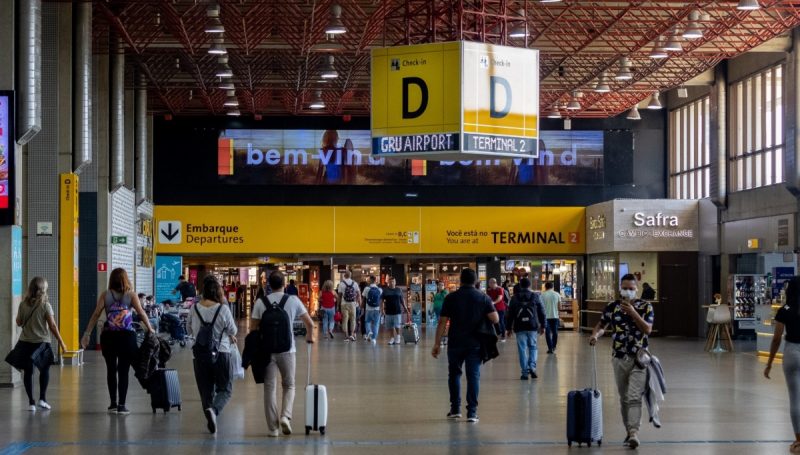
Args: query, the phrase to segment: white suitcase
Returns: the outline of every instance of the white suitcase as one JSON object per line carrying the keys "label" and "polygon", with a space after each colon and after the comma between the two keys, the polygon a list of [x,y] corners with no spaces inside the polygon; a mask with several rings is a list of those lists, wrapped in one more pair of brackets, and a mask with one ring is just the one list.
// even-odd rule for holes
{"label": "white suitcase", "polygon": [[327,424],[328,404],[326,387],[323,385],[311,384],[311,344],[307,342],[308,348],[308,376],[306,390],[305,415],[306,419],[305,424],[305,431],[307,436],[312,431],[318,431],[324,436],[326,432]]}

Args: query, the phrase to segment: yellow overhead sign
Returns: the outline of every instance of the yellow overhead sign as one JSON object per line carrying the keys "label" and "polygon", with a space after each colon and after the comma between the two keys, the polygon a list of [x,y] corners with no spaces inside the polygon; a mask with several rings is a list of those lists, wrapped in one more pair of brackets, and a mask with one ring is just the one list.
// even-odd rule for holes
{"label": "yellow overhead sign", "polygon": [[539,88],[538,51],[534,50],[467,42],[452,42],[377,49],[372,51],[372,120],[373,154],[387,156],[400,155],[406,158],[441,159],[473,159],[477,157],[497,158],[508,157],[513,158],[538,156],[538,94]]}
{"label": "yellow overhead sign", "polygon": [[585,254],[585,209],[580,207],[289,207],[235,206],[156,206],[155,211],[157,234],[156,251],[160,254],[249,254],[254,255],[339,254]]}

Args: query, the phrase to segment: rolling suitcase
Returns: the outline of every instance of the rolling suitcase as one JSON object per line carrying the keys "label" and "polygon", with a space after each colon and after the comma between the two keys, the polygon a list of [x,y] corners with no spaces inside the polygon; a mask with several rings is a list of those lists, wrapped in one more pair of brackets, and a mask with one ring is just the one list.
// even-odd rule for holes
{"label": "rolling suitcase", "polygon": [[306,391],[305,414],[306,419],[305,426],[306,435],[309,435],[311,431],[319,431],[321,435],[325,435],[327,427],[328,404],[326,387],[323,385],[311,384],[311,344],[308,342],[308,373]]}
{"label": "rolling suitcase", "polygon": [[568,444],[571,448],[573,442],[577,442],[581,446],[584,442],[590,447],[594,441],[599,447],[602,443],[603,433],[602,396],[597,387],[596,355],[595,349],[592,346],[592,370],[593,380],[592,387],[588,389],[569,391],[567,402],[567,436]]}
{"label": "rolling suitcase", "polygon": [[171,408],[176,407],[181,411],[181,398],[180,385],[176,369],[157,369],[150,378],[150,386],[148,391],[151,396],[151,406],[154,414],[159,409],[163,409],[165,413],[169,412]]}
{"label": "rolling suitcase", "polygon": [[420,338],[417,324],[412,322],[408,322],[402,326],[402,332],[404,344],[411,343],[417,344]]}

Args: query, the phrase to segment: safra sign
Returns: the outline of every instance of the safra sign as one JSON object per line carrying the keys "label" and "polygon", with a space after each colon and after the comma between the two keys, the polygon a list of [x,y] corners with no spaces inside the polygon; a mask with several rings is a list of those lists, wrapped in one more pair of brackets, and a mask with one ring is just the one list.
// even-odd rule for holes
{"label": "safra sign", "polygon": [[538,119],[539,95],[538,51],[534,50],[468,42],[451,42],[377,49],[372,51],[372,125],[373,155],[439,160],[468,160],[482,158],[538,158]]}

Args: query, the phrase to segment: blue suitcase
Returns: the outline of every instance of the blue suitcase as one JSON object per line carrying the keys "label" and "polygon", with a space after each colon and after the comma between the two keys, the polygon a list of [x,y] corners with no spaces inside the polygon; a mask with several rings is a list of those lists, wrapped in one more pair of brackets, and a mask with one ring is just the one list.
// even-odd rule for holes
{"label": "blue suitcase", "polygon": [[571,448],[573,442],[577,442],[581,446],[584,442],[589,446],[596,442],[599,447],[602,443],[603,433],[602,396],[597,387],[596,359],[595,350],[592,346],[592,358],[593,380],[592,388],[570,391],[567,398],[567,438],[568,444]]}

